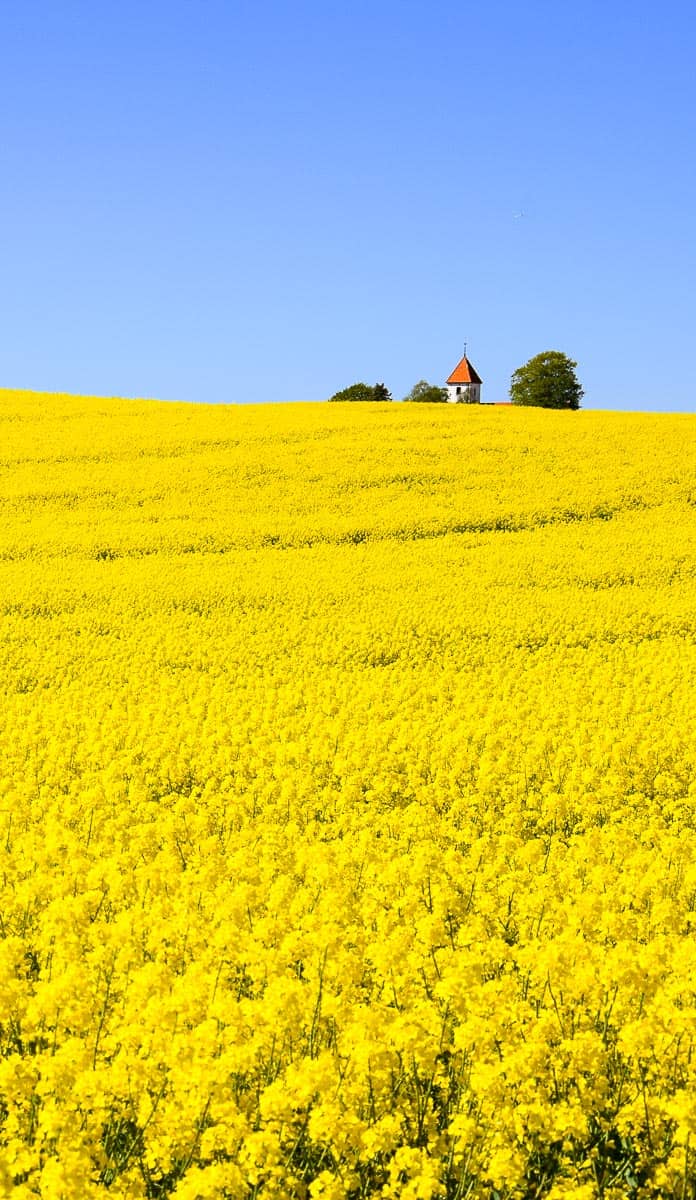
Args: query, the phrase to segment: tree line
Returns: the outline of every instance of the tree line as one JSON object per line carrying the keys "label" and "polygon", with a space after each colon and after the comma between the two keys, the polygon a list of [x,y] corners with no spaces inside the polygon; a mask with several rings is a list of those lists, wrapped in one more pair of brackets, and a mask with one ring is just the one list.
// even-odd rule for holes
{"label": "tree line", "polygon": [[[577,410],[584,393],[575,373],[577,363],[560,351],[545,351],[535,356],[513,373],[509,393],[512,404],[556,409]],[[392,401],[393,397],[383,381],[372,385],[358,382],[330,396],[330,401],[373,402]],[[447,389],[420,380],[402,400],[406,402],[429,403],[447,403]]]}

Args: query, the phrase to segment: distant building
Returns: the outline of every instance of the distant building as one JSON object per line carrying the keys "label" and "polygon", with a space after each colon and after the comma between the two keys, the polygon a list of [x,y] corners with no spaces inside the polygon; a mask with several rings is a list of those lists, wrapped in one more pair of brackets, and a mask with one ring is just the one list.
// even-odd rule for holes
{"label": "distant building", "polygon": [[448,402],[455,403],[477,404],[481,403],[481,390],[482,380],[465,354],[446,381],[446,385],[448,396]]}

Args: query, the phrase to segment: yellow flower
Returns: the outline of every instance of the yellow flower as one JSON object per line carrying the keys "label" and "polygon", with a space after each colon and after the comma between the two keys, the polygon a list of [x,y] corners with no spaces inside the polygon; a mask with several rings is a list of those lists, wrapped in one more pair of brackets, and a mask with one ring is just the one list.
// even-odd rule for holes
{"label": "yellow flower", "polygon": [[187,406],[0,392],[0,666],[2,670],[0,812],[0,1193],[137,1200],[162,1187],[185,1200],[215,1196],[341,1197],[359,1191],[417,1200],[455,1191],[483,1200],[493,1187],[515,1199],[538,1177],[554,1196],[590,1200],[589,1162],[602,1180],[640,1178],[656,1197],[693,1189],[696,883],[696,639],[695,418],[583,412],[428,411],[428,406]]}

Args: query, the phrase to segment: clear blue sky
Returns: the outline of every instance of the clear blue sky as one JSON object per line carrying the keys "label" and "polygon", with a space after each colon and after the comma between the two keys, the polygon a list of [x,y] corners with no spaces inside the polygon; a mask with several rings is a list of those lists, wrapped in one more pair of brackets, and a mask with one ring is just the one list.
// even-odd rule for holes
{"label": "clear blue sky", "polygon": [[484,380],[484,399],[505,399],[512,370],[541,350],[558,348],[577,360],[587,408],[696,410],[694,358],[696,267],[696,9],[686,0],[646,3],[642,0],[488,0],[485,4],[454,0],[146,0],[7,0],[0,8],[0,387],[222,402],[316,400],[356,380],[384,380],[398,399],[421,377],[441,383],[462,354],[463,341]]}

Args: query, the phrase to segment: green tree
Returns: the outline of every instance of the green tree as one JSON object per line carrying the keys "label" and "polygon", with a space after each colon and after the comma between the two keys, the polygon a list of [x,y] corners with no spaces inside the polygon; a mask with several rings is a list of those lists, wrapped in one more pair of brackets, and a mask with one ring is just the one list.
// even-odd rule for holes
{"label": "green tree", "polygon": [[425,380],[420,380],[404,398],[404,402],[447,403],[447,389],[430,384]]}
{"label": "green tree", "polygon": [[511,379],[510,398],[513,404],[527,406],[537,406],[547,408],[577,410],[584,393],[575,374],[576,363],[560,351],[546,351],[537,355],[515,371]]}
{"label": "green tree", "polygon": [[383,383],[378,383],[371,386],[362,382],[358,382],[336,393],[330,397],[330,402],[340,402],[391,401],[392,397],[389,391]]}

